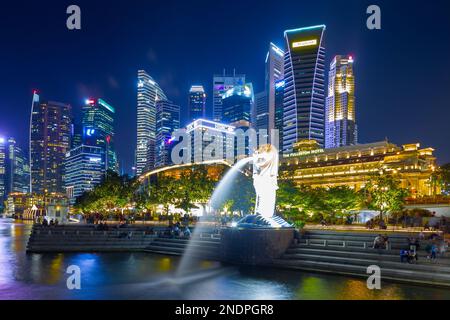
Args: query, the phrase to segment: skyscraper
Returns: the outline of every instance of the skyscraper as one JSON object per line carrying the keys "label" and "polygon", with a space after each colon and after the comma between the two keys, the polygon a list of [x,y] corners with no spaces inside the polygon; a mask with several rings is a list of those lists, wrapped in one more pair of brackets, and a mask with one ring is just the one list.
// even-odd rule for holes
{"label": "skyscraper", "polygon": [[278,80],[275,84],[275,127],[278,131],[278,141],[273,141],[271,142],[275,144],[278,143],[280,153],[281,151],[282,153],[283,131],[283,117],[284,111],[283,113],[284,105],[284,91],[285,83],[284,79],[282,80]]}
{"label": "skyscraper", "polygon": [[155,161],[156,122],[156,102],[160,100],[167,100],[167,98],[162,90],[159,86],[147,72],[143,70],[139,70],[138,73],[137,108],[137,138],[136,161],[136,174],[140,175],[145,171],[154,167]]}
{"label": "skyscraper", "polygon": [[318,26],[308,27],[285,31],[286,50],[284,64],[284,78],[285,82],[283,120],[283,152],[291,152],[295,143],[301,140],[316,140],[323,148],[325,137],[324,112],[325,96],[325,70],[324,66],[325,54],[323,39],[325,28],[324,24]]}
{"label": "skyscraper", "polygon": [[31,182],[30,191],[35,194],[56,193],[64,193],[64,161],[66,152],[69,151],[71,143],[71,106],[67,104],[50,101],[40,101],[39,95],[35,92],[33,96],[32,111],[30,125],[30,158]]}
{"label": "skyscraper", "polygon": [[245,81],[245,74],[236,74],[235,69],[232,75],[227,75],[225,69],[222,74],[217,74],[213,76],[213,115],[214,121],[221,122],[223,113],[222,110],[222,97],[225,92],[237,85],[244,85]]}
{"label": "skyscraper", "polygon": [[81,196],[84,192],[92,190],[95,186],[100,183],[105,175],[105,151],[103,147],[95,146],[80,145],[71,150],[66,154],[65,165],[65,173],[66,175],[65,180],[66,192],[71,204],[75,203],[77,197]]}
{"label": "skyscraper", "polygon": [[[191,123],[186,126],[186,132],[190,137],[190,148],[191,146],[190,154],[192,163],[200,163],[212,160],[227,160],[231,163],[233,163],[235,159],[235,147],[234,143],[235,139],[235,128],[234,126],[203,119],[199,119]],[[213,146],[217,147],[213,155],[205,152],[211,145],[213,141]]]}
{"label": "skyscraper", "polygon": [[87,99],[83,109],[83,120],[82,124],[83,128],[83,144],[91,146],[97,146],[102,148],[106,156],[105,159],[105,170],[111,170],[119,173],[119,167],[115,150],[114,139],[115,134],[114,125],[115,111],[114,107],[102,99]]}
{"label": "skyscraper", "polygon": [[171,158],[171,151],[173,146],[172,133],[180,128],[180,107],[172,102],[167,100],[161,100],[156,103],[157,117],[157,123],[156,156],[155,167],[161,167],[169,165],[172,163]]}
{"label": "skyscraper", "polygon": [[263,91],[256,94],[255,95],[255,103],[254,114],[252,118],[252,122],[256,130],[260,131],[259,130],[263,129],[268,131],[269,127],[269,116],[268,99],[268,95],[266,91]]}
{"label": "skyscraper", "polygon": [[3,212],[4,204],[4,200],[6,200],[6,157],[7,155],[6,140],[4,137],[0,137],[0,212]]}
{"label": "skyscraper", "polygon": [[353,63],[354,61],[352,56],[345,56],[337,55],[330,64],[328,91],[326,102],[325,123],[326,135],[325,148],[335,148],[343,146],[348,146],[357,144],[357,129],[355,113],[355,82],[353,70]]}
{"label": "skyscraper", "polygon": [[269,133],[273,129],[275,128],[275,83],[280,80],[284,79],[284,51],[279,48],[274,44],[270,43],[269,51],[268,51],[265,64],[265,89],[267,96],[267,118],[263,120],[265,123],[262,129],[267,129]]}
{"label": "skyscraper", "polygon": [[203,86],[192,86],[189,91],[188,112],[189,123],[190,122],[200,119],[204,119],[206,116],[206,94]]}
{"label": "skyscraper", "polygon": [[251,124],[251,115],[254,102],[254,98],[253,87],[251,83],[248,84],[235,86],[224,93],[222,97],[222,122],[228,124],[234,125],[239,122],[246,122],[249,128]]}
{"label": "skyscraper", "polygon": [[29,191],[30,174],[28,157],[24,153],[23,149],[18,146],[14,138],[9,138],[7,142],[6,170],[6,194],[15,193],[22,193],[26,194],[30,192]]}

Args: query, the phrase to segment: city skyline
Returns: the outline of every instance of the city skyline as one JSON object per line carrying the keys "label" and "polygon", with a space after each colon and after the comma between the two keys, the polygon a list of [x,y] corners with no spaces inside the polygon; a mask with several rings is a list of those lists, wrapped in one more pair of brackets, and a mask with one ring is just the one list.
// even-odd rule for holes
{"label": "city skyline", "polygon": [[[189,64],[199,66],[196,72],[184,61],[178,61],[172,66],[168,67],[177,56],[170,52],[179,38],[170,27],[166,32],[174,37],[166,51],[158,43],[168,44],[168,39],[152,40],[143,45],[138,40],[142,30],[132,36],[126,44],[136,52],[118,62],[119,67],[112,67],[111,60],[118,56],[110,50],[102,53],[111,56],[103,61],[98,61],[99,54],[94,50],[91,54],[91,63],[87,56],[74,64],[82,71],[73,73],[69,67],[64,84],[55,82],[50,75],[41,70],[48,69],[52,71],[70,57],[70,53],[58,54],[52,63],[42,58],[42,54],[35,52],[29,59],[19,53],[5,70],[9,76],[0,84],[5,90],[1,103],[0,136],[15,136],[20,147],[27,149],[26,127],[29,119],[22,119],[25,112],[29,113],[31,92],[36,87],[49,98],[70,103],[78,114],[84,99],[93,96],[105,96],[112,105],[119,106],[117,136],[119,147],[118,153],[125,172],[129,172],[133,164],[135,147],[126,143],[134,135],[132,127],[135,120],[134,109],[136,80],[130,74],[142,68],[146,70],[159,82],[169,98],[182,107],[182,123],[185,123],[187,111],[186,98],[189,87],[194,84],[204,85],[207,96],[207,115],[211,117],[212,101],[211,77],[225,68],[229,71],[236,67],[237,72],[247,74],[246,81],[254,83],[256,93],[264,89],[264,60],[268,45],[271,41],[281,47],[283,30],[322,23],[327,25],[326,38],[327,55],[325,63],[327,67],[333,55],[343,52],[352,54],[357,64],[357,83],[358,107],[357,120],[360,129],[359,136],[361,142],[371,142],[387,138],[398,143],[419,140],[425,145],[436,145],[439,163],[450,161],[450,153],[446,140],[436,129],[441,126],[449,111],[442,107],[445,103],[444,95],[446,62],[436,71],[434,64],[419,68],[422,76],[414,78],[407,67],[421,55],[420,45],[414,42],[415,37],[424,38],[425,32],[419,29],[414,37],[406,33],[408,21],[413,21],[416,13],[398,18],[388,14],[401,4],[380,3],[386,13],[383,20],[385,28],[390,30],[391,36],[384,30],[373,32],[365,28],[365,4],[348,3],[353,14],[346,14],[347,22],[338,24],[330,13],[338,8],[332,3],[322,1],[316,5],[302,4],[309,14],[289,13],[267,26],[257,25],[260,36],[248,43],[248,48],[236,38],[236,45],[242,49],[241,54],[220,47],[220,58],[201,65],[199,60],[206,61],[217,51],[213,47],[220,41],[211,39],[211,50],[206,49]],[[92,15],[88,11],[96,6],[82,3],[80,7],[84,8],[84,30],[80,32],[86,39],[63,30],[43,35],[41,40],[48,43],[54,37],[62,38],[64,47],[69,48],[88,43],[95,35],[88,31],[93,25]],[[438,31],[432,38],[439,38],[441,22],[437,18],[429,22]],[[259,7],[259,14],[273,10],[280,12],[271,5]],[[107,19],[118,10],[113,4],[102,19]],[[418,119],[417,114],[425,104],[430,112]],[[32,5],[20,14],[28,18],[31,10],[40,11]],[[438,43],[440,52],[449,52],[448,44]],[[239,17],[240,21],[252,30],[257,27]],[[435,75],[431,83],[423,83],[428,74]],[[1,54],[7,59],[14,52],[8,49]],[[15,41],[9,35],[6,39],[6,44],[11,46]],[[399,51],[388,50],[394,43],[398,45]],[[256,4],[249,1],[243,5],[249,9]],[[386,71],[377,70],[378,63],[386,66]],[[130,15],[135,17],[140,15],[129,7]],[[390,79],[388,70],[395,70],[395,76]],[[120,24],[111,23],[113,28],[120,29]],[[144,28],[146,33],[156,37],[149,29]],[[174,10],[158,6],[157,10]],[[114,47],[115,42],[103,43]],[[318,10],[326,2],[325,10]],[[166,70],[173,67],[176,73]],[[17,70],[17,75],[11,73],[12,69]],[[438,10],[428,8],[434,12],[439,15]],[[177,3],[178,8],[186,6]],[[188,28],[199,27],[194,24]],[[16,35],[22,34],[20,28]],[[39,58],[43,63],[38,66]],[[359,17],[354,12],[361,12]],[[409,50],[404,49],[407,43]],[[221,18],[218,23],[224,23]]]}

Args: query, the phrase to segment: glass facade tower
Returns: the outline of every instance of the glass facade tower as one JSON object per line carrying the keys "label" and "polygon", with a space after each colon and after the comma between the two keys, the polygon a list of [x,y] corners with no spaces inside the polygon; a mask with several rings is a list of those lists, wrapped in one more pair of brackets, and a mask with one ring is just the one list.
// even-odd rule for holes
{"label": "glass facade tower", "polygon": [[136,174],[140,175],[146,171],[152,169],[155,164],[156,127],[156,103],[160,100],[167,100],[167,98],[160,87],[147,72],[143,70],[139,70],[138,73],[137,108],[137,138],[136,161]]}
{"label": "glass facade tower", "polygon": [[284,63],[284,76],[285,84],[284,99],[283,122],[283,152],[288,153],[293,151],[293,145],[300,140],[316,140],[323,148],[325,141],[325,126],[324,122],[325,104],[325,69],[324,65],[325,57],[325,50],[323,40],[325,29],[324,25],[309,27],[285,31],[286,49]]}
{"label": "glass facade tower", "polygon": [[177,105],[167,100],[162,100],[157,102],[156,106],[157,112],[157,129],[156,152],[156,156],[155,167],[161,167],[169,165],[172,163],[171,158],[171,152],[173,145],[172,135],[174,131],[178,130],[180,127],[180,106]]}
{"label": "glass facade tower", "polygon": [[204,119],[206,116],[206,94],[203,86],[192,86],[189,91],[188,112],[188,117],[190,122],[200,119]]}
{"label": "glass facade tower", "polygon": [[61,194],[65,193],[63,177],[64,177],[64,164],[65,154],[69,151],[71,143],[71,106],[64,103],[49,101],[40,101],[39,95],[35,92],[33,96],[32,111],[30,125],[30,158],[31,182],[30,191],[35,194],[57,193]]}
{"label": "glass facade tower", "polygon": [[222,109],[223,95],[229,90],[238,85],[245,85],[245,74],[236,74],[235,69],[232,74],[227,74],[225,69],[222,74],[218,74],[214,75],[213,80],[213,117],[214,121],[218,122],[222,121],[223,110]]}
{"label": "glass facade tower", "polygon": [[66,176],[66,192],[71,204],[75,204],[76,198],[82,195],[84,192],[92,190],[95,186],[100,183],[105,175],[105,153],[102,147],[82,145],[73,149],[66,154],[65,170]]}
{"label": "glass facade tower", "polygon": [[344,56],[338,55],[333,60],[330,65],[328,91],[326,102],[325,122],[326,134],[325,148],[336,148],[344,146],[357,145],[357,129],[355,113],[355,82],[353,70],[353,63],[354,61],[352,56]]}
{"label": "glass facade tower", "polygon": [[105,161],[105,171],[111,170],[119,173],[119,166],[115,149],[114,141],[115,133],[114,126],[115,112],[115,108],[102,99],[88,99],[83,108],[83,119],[82,123],[83,129],[83,144],[91,146],[97,146],[102,148],[106,156]]}

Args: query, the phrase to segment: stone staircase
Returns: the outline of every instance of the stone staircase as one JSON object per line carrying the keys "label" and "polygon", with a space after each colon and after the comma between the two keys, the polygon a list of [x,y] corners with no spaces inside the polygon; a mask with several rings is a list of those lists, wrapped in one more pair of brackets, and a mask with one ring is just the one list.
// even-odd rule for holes
{"label": "stone staircase", "polygon": [[212,235],[208,237],[197,236],[190,239],[182,238],[168,238],[160,237],[154,238],[152,242],[144,249],[144,252],[168,255],[181,255],[185,254],[204,259],[215,260],[220,260],[220,238]]}
{"label": "stone staircase", "polygon": [[34,225],[27,246],[27,252],[109,252],[132,251],[141,251],[147,247],[154,239],[155,235],[142,228],[135,227],[131,227],[102,231],[96,230],[94,226],[66,226],[46,227]]}
{"label": "stone staircase", "polygon": [[374,265],[381,267],[382,279],[412,283],[444,286],[450,288],[450,257],[439,257],[437,261],[427,260],[424,249],[426,242],[421,242],[422,249],[418,251],[419,261],[413,264],[400,263],[399,250],[408,248],[408,238],[411,234],[390,233],[389,237],[391,244],[390,249],[372,249],[372,243],[376,233],[357,232],[353,233],[346,233],[331,231],[308,231],[302,238],[299,244],[292,245],[282,257],[272,262],[275,266],[284,268],[327,273],[349,275],[368,278],[367,267]]}

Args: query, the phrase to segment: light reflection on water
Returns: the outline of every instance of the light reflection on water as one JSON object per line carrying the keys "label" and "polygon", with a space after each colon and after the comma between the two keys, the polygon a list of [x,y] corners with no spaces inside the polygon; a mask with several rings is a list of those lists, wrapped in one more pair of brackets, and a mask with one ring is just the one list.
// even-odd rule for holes
{"label": "light reflection on water", "polygon": [[[450,290],[417,287],[383,282],[383,291],[368,291],[364,280],[343,277],[273,269],[249,268],[240,268],[229,266],[224,266],[217,262],[207,261],[200,261],[194,264],[192,272],[187,271],[181,279],[174,277],[181,258],[139,253],[94,254],[90,253],[70,254],[25,254],[26,244],[31,228],[31,224],[15,223],[9,220],[0,219],[0,299],[238,299],[253,299],[257,300],[272,299],[450,299]],[[82,273],[81,290],[72,292],[66,288],[67,275],[64,270],[71,265],[79,265]]]}

